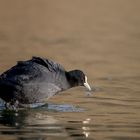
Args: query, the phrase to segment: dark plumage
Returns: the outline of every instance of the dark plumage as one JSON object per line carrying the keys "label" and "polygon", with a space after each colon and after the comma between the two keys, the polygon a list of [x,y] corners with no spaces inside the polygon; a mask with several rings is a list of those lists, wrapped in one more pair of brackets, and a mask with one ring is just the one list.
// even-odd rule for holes
{"label": "dark plumage", "polygon": [[90,88],[87,82],[87,78],[83,72],[79,70],[75,70],[68,72],[59,64],[52,61],[51,60],[38,57],[33,57],[31,60],[18,62],[17,65],[16,65],[7,71],[0,75],[0,98],[1,98],[7,103],[14,106],[23,106],[26,104],[40,103],[44,103],[46,99],[52,96],[61,91],[77,86],[86,86],[90,91]]}

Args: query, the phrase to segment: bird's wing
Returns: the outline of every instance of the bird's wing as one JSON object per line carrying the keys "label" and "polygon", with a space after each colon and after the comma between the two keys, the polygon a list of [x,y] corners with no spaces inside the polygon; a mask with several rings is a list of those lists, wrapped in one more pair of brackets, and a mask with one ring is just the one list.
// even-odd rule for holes
{"label": "bird's wing", "polygon": [[34,57],[33,56],[32,61],[44,66],[50,71],[53,72],[65,71],[64,67],[61,65],[55,62],[45,58],[38,57]]}

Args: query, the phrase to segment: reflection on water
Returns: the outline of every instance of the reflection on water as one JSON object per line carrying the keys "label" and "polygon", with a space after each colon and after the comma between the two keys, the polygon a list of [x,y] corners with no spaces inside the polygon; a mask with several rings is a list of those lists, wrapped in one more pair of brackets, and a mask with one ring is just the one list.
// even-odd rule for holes
{"label": "reflection on water", "polygon": [[56,118],[58,117],[47,115],[48,112],[44,112],[41,108],[38,110],[21,110],[17,112],[5,110],[1,111],[0,122],[0,129],[1,135],[17,135],[18,139],[26,139],[31,138],[39,140],[42,139],[47,139],[48,136],[53,137],[59,139],[67,137],[77,137],[83,139],[88,137],[90,133],[90,127],[88,126],[90,121],[90,118],[88,118],[82,121],[61,121]]}
{"label": "reflection on water", "polygon": [[67,1],[63,0],[55,1],[42,0],[42,1],[33,0],[27,1],[23,0],[5,1],[0,0],[0,73],[14,65],[16,61],[28,59],[35,55],[43,57],[47,57],[63,64],[66,69],[82,69],[87,75],[89,83],[93,88],[91,96],[85,96],[85,91],[82,87],[68,90],[56,96],[49,100],[50,104],[37,108],[20,110],[17,112],[8,111],[4,110],[4,106],[0,104],[0,140],[56,140],[54,139],[80,140],[84,139],[91,140],[136,140],[140,139],[140,64],[140,15],[139,0],[132,1],[126,0],[93,0]]}
{"label": "reflection on water", "polygon": [[[100,138],[101,137],[102,139],[101,132],[103,136],[104,134],[104,138],[109,139],[134,139],[138,139],[138,137],[134,137],[133,134],[139,135],[140,131],[140,123],[136,122],[131,122],[131,118],[126,116],[129,115],[134,118],[134,114],[132,113],[129,114],[127,111],[119,114],[119,113],[114,110],[113,114],[111,110],[105,113],[107,114],[93,113],[86,118],[82,117],[83,111],[78,113],[76,111],[74,115],[77,115],[77,119],[72,117],[69,113],[64,114],[58,109],[59,110],[56,109],[60,107],[63,105],[49,105],[52,107],[48,108],[47,106],[43,108],[41,108],[21,110],[17,112],[12,111],[4,110],[1,111],[0,120],[0,130],[1,136],[12,136],[16,136],[17,139],[36,139],[36,140],[52,138],[55,139],[69,138],[70,139],[88,139],[96,137]],[[124,117],[126,117],[126,121],[120,119]],[[70,108],[70,106],[66,104],[66,108]],[[108,137],[108,133],[110,133],[110,136]],[[122,136],[116,134],[120,133]],[[58,112],[54,111],[55,108]],[[110,118],[114,116],[114,119]],[[125,135],[123,134],[127,134],[127,136]],[[63,107],[64,109],[64,104]],[[49,109],[52,108],[54,109]]]}

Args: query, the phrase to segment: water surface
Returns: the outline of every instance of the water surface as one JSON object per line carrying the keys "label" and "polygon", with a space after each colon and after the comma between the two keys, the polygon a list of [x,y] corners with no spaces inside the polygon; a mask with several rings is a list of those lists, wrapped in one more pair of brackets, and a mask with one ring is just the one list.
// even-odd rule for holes
{"label": "water surface", "polygon": [[26,60],[30,58],[34,55],[50,58],[62,64],[67,70],[76,69],[82,69],[87,75],[89,83],[94,89],[91,96],[86,96],[84,88],[80,87],[68,90],[50,99],[47,105],[40,108],[21,110],[17,112],[5,111],[1,103],[0,108],[0,139],[5,140],[49,140],[59,139],[78,140],[93,139],[102,140],[136,140],[140,139],[140,64],[140,15],[139,0],[105,0],[89,0],[66,1],[62,0],[56,1],[41,0],[43,1],[31,0],[30,1],[22,0],[4,1],[0,0],[0,74],[12,66],[19,60]]}

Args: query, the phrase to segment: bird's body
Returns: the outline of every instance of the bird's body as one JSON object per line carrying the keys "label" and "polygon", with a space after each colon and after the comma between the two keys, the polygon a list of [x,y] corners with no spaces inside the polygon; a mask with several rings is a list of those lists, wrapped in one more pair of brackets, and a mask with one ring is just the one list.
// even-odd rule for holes
{"label": "bird's body", "polygon": [[31,60],[23,61],[18,62],[16,66],[13,67],[9,70],[3,73],[0,77],[0,98],[2,98],[6,103],[15,104],[18,102],[18,105],[27,104],[37,103],[41,103],[45,102],[46,99],[54,95],[59,92],[70,88],[76,86],[81,85],[83,84],[79,82],[81,81],[77,81],[75,74],[79,71],[80,75],[84,74],[79,70],[68,72],[66,72],[64,68],[59,64],[52,61],[51,60],[38,57],[33,57]]}

